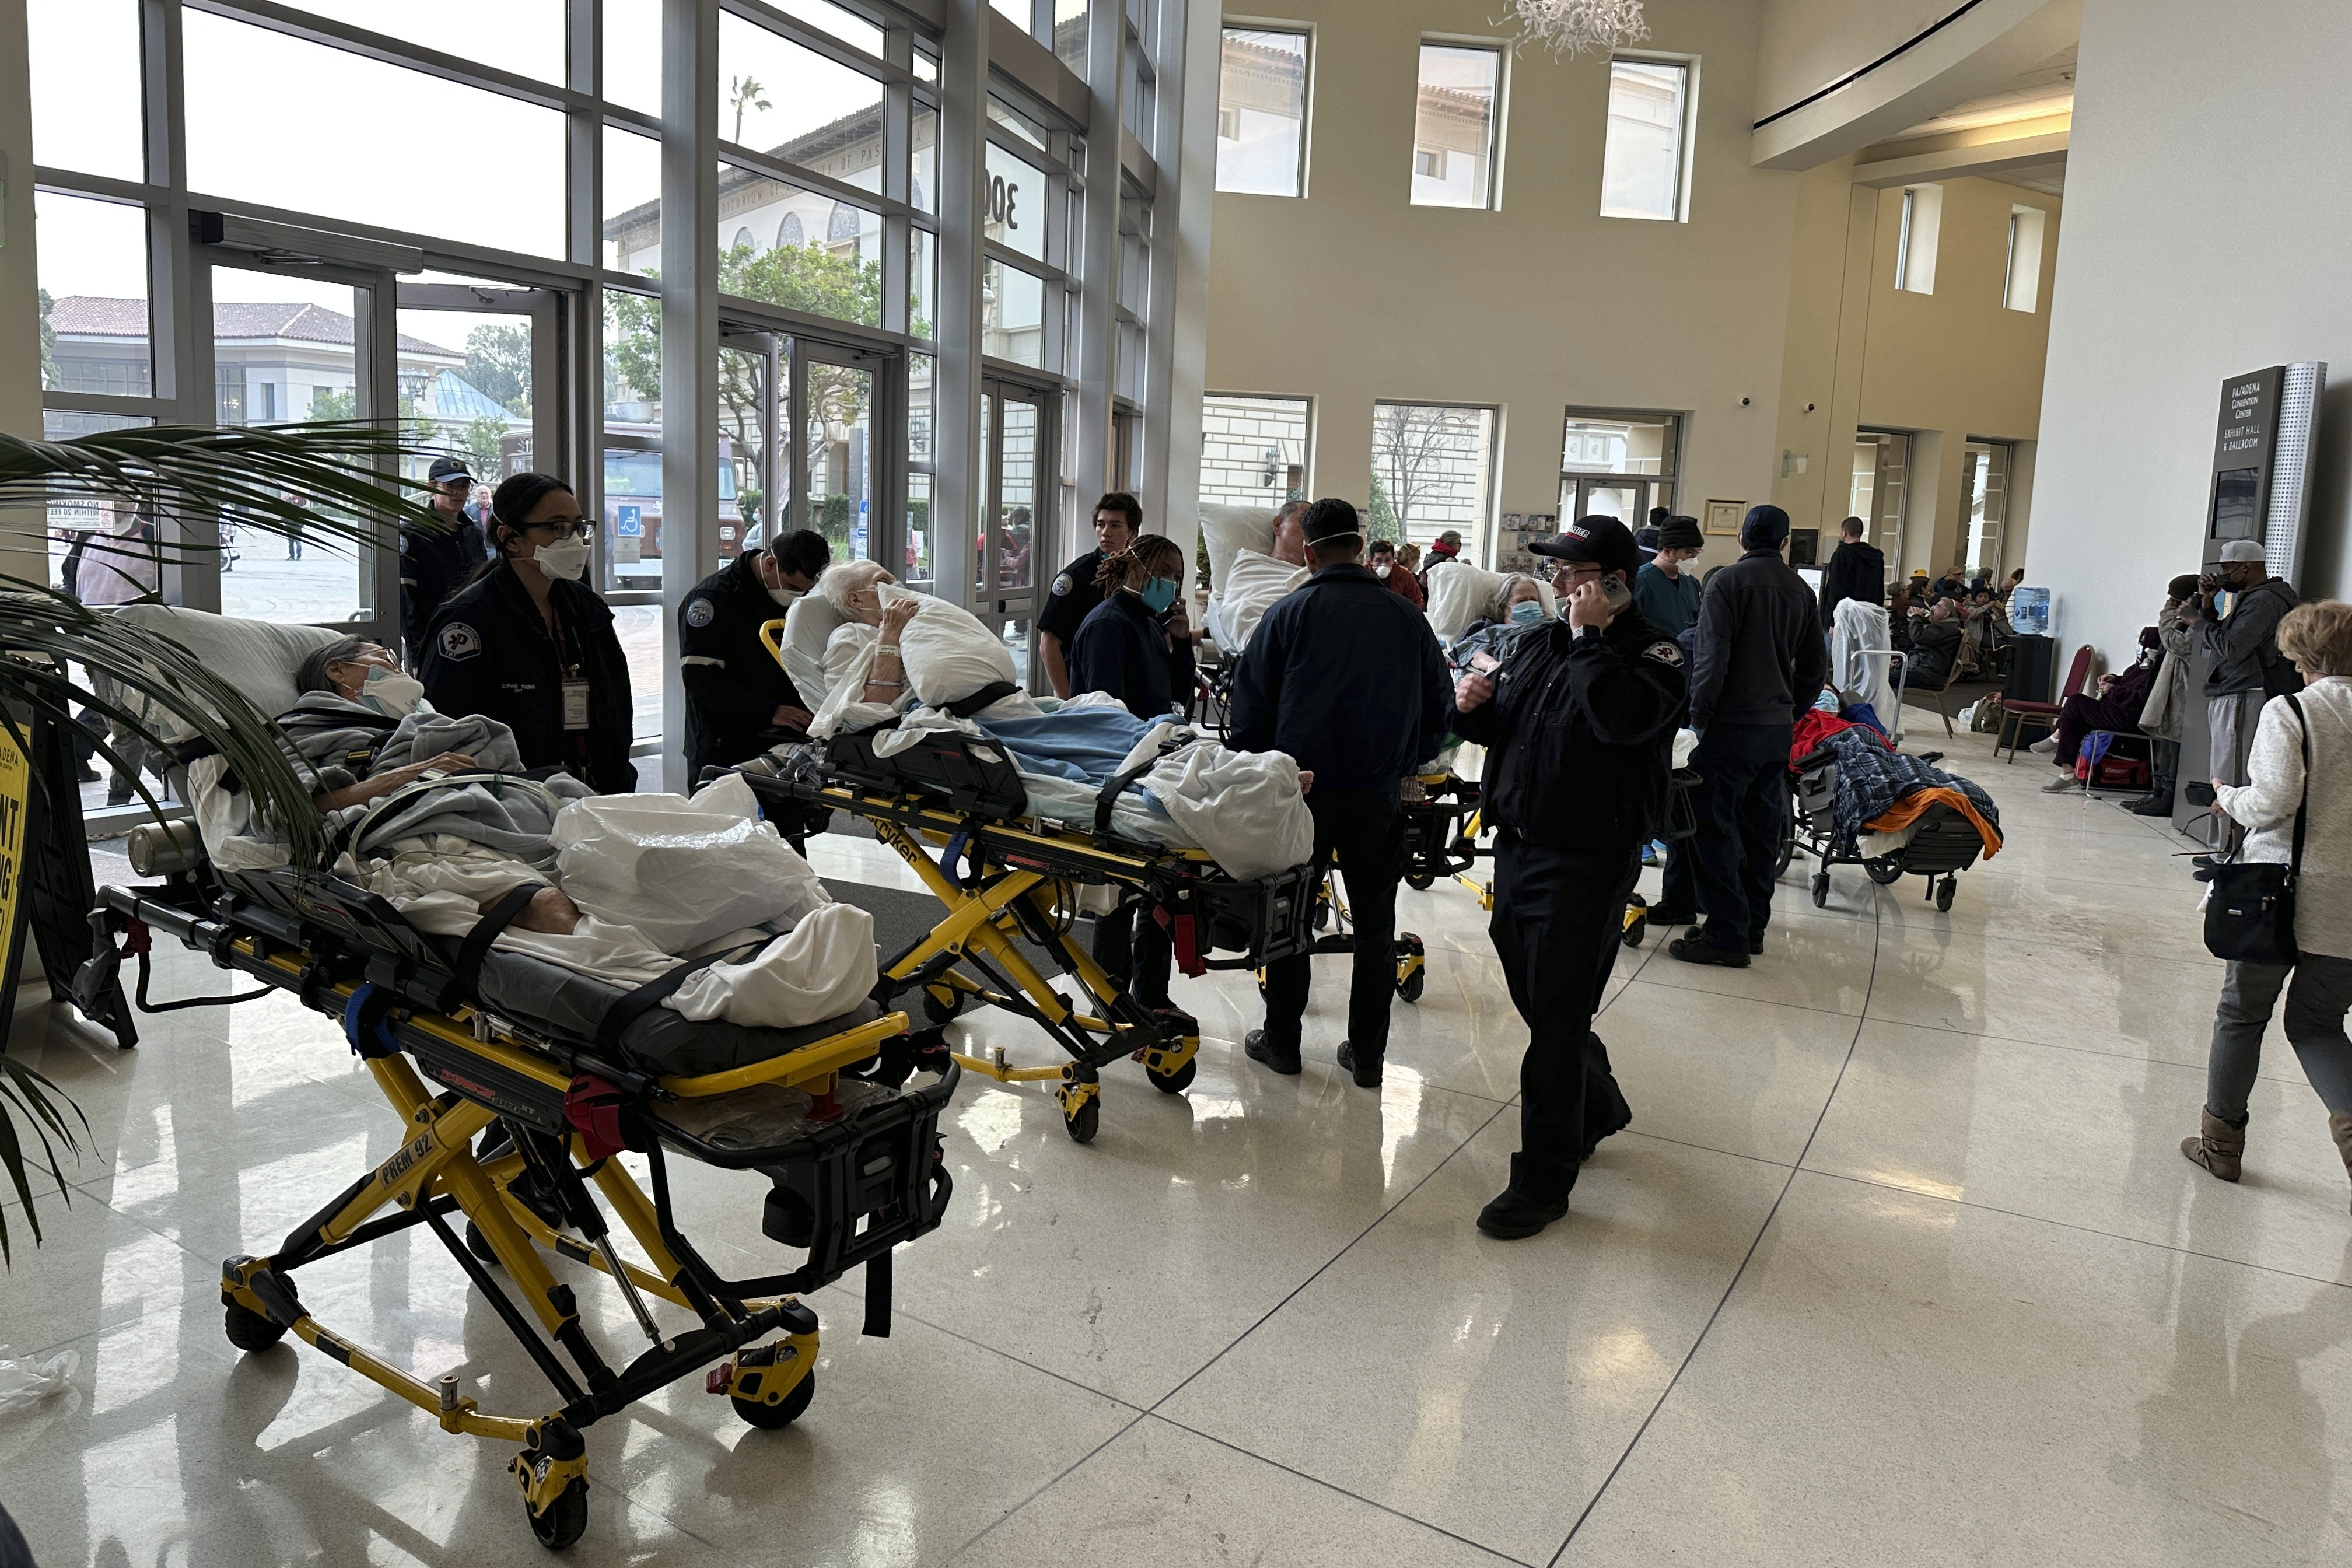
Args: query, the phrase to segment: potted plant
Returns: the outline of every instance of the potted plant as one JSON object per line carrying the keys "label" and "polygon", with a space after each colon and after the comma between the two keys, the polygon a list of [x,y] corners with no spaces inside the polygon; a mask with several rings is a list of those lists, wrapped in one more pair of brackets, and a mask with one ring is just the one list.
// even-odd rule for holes
{"label": "potted plant", "polygon": [[[394,475],[397,458],[430,455],[390,429],[358,420],[302,425],[225,427],[152,426],[106,431],[51,443],[0,435],[0,513],[46,507],[49,501],[102,500],[155,520],[178,520],[178,535],[140,546],[163,565],[217,546],[221,522],[346,548],[376,547],[400,529],[448,530],[451,521],[401,492],[425,485]],[[94,711],[159,748],[152,716],[168,713],[224,753],[259,805],[288,826],[295,865],[322,866],[326,846],[305,784],[288,761],[272,718],[164,637],[130,625],[42,583],[0,574],[0,726],[27,757],[33,753],[26,720],[35,713],[70,725],[79,711]],[[79,1153],[79,1109],[38,1072],[0,1053],[0,1194],[14,1190],[37,1246],[42,1237],[29,1174],[44,1165],[68,1203],[59,1155]],[[0,1264],[12,1263],[10,1229],[0,1209]],[[96,749],[130,777],[138,774],[100,738]],[[142,783],[138,791],[152,813],[163,810]]]}

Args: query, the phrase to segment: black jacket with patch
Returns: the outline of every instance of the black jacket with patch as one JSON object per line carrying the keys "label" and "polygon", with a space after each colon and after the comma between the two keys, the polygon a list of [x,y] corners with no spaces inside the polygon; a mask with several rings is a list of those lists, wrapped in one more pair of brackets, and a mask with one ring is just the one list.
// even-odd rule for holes
{"label": "black jacket with patch", "polygon": [[460,514],[446,531],[436,532],[422,528],[402,531],[400,537],[400,604],[403,638],[412,670],[420,667],[427,631],[441,606],[465,584],[488,555],[482,530],[470,517]]}
{"label": "black jacket with patch", "polygon": [[1828,675],[1827,647],[1811,588],[1773,549],[1748,550],[1738,561],[1717,568],[1706,578],[1690,679],[1690,708],[1693,725],[1703,731],[1713,723],[1789,725],[1818,698]]}
{"label": "black jacket with patch", "polygon": [[794,685],[761,637],[761,626],[785,616],[757,573],[758,551],[748,551],[696,585],[680,606],[678,626],[688,710],[685,740],[691,781],[698,781],[705,767],[729,767],[757,756],[781,742],[805,738],[800,731],[779,729],[772,721],[778,706],[808,709]]}
{"label": "black jacket with patch", "polygon": [[[583,582],[554,581],[551,598],[562,630],[561,647],[510,565],[502,560],[446,601],[428,631],[420,678],[436,710],[454,715],[485,714],[512,730],[526,768],[562,767],[604,795],[635,791],[637,773],[629,759],[634,708],[629,669],[614,628],[612,610]],[[563,724],[563,681],[574,671],[589,682],[588,728],[571,731]]]}
{"label": "black jacket with patch", "polygon": [[1518,638],[1495,680],[1495,698],[1468,712],[1450,711],[1449,726],[1465,740],[1489,747],[1482,808],[1487,821],[1532,843],[1561,848],[1626,847],[1654,837],[1665,816],[1672,742],[1686,698],[1685,657],[1677,642],[1630,608],[1601,630],[1575,630],[1556,620]]}

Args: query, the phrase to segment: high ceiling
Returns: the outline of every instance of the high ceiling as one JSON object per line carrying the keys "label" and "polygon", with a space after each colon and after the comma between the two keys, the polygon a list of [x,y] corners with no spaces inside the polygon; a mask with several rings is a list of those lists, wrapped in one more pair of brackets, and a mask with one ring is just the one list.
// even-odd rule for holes
{"label": "high ceiling", "polygon": [[[2077,47],[2073,44],[2011,79],[1994,92],[1969,99],[1886,140],[1898,142],[2043,118],[2072,111]],[[2064,163],[2063,157],[2049,163],[1990,176],[2051,195],[2063,195]]]}

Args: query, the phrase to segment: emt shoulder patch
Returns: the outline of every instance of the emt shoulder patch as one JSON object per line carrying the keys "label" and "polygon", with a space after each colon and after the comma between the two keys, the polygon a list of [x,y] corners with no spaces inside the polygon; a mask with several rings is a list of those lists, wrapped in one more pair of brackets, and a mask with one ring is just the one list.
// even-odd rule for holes
{"label": "emt shoulder patch", "polygon": [[453,622],[443,626],[437,639],[437,650],[444,658],[457,662],[470,658],[482,651],[483,642],[478,632],[468,624]]}
{"label": "emt shoulder patch", "polygon": [[1074,580],[1066,571],[1057,574],[1051,587],[1051,595],[1057,597],[1066,595],[1074,588]]}
{"label": "emt shoulder patch", "polygon": [[685,611],[685,621],[689,627],[698,628],[707,627],[715,617],[715,610],[711,602],[706,597],[698,597],[689,601]]}
{"label": "emt shoulder patch", "polygon": [[1649,646],[1644,651],[1643,656],[1672,667],[1680,667],[1685,660],[1678,644],[1671,640],[1661,640]]}

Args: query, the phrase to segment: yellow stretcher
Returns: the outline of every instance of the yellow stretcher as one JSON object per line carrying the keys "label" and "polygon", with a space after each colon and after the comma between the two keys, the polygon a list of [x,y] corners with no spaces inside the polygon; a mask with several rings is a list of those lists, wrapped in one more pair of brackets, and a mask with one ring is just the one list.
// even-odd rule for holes
{"label": "yellow stretcher", "polygon": [[[162,887],[106,889],[92,919],[103,940],[75,989],[110,985],[124,957],[138,961],[140,1005],[150,1010],[220,1002],[151,1004],[146,992],[152,933],[159,931],[335,1018],[408,1132],[402,1148],[322,1207],[268,1255],[229,1258],[220,1280],[226,1337],[242,1351],[263,1352],[291,1334],[434,1416],[444,1430],[520,1445],[510,1466],[534,1536],[551,1550],[571,1545],[586,1527],[585,1426],[698,1372],[751,1426],[776,1428],[799,1418],[814,1398],[819,1320],[797,1297],[866,1265],[868,1332],[887,1332],[890,1248],[936,1228],[950,1194],[936,1125],[958,1076],[948,1063],[928,1086],[909,1091],[844,1074],[905,1035],[907,1017],[896,1012],[780,1036],[778,1055],[691,1077],[660,1073],[614,1045],[497,1014],[476,999],[463,967],[383,900],[331,877],[287,871],[205,874],[183,869]],[[503,1415],[484,1412],[454,1375],[431,1381],[391,1364],[310,1316],[295,1289],[296,1268],[420,1225],[433,1230],[556,1390],[554,1409]],[[761,1231],[808,1256],[797,1270],[747,1281],[720,1277],[680,1231],[670,1202],[667,1154],[769,1177]],[[625,1300],[647,1345],[616,1368],[586,1333],[572,1286],[558,1279],[542,1251],[602,1273]],[[646,1304],[651,1296],[694,1312],[700,1327],[665,1333]],[[614,1247],[607,1210],[635,1240],[647,1266],[627,1261]],[[650,1196],[614,1156],[625,1148],[648,1160]],[[519,1308],[491,1272],[493,1265],[523,1299]]]}

